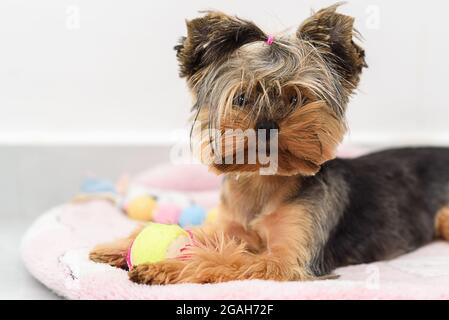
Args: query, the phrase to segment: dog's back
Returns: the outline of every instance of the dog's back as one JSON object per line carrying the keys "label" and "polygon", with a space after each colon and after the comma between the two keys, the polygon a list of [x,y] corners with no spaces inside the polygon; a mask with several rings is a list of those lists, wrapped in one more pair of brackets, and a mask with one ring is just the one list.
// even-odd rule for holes
{"label": "dog's back", "polygon": [[331,192],[344,196],[334,197],[341,205],[335,204],[331,207],[343,209],[336,213],[338,218],[322,251],[316,258],[318,273],[326,273],[338,266],[388,259],[417,248],[433,240],[439,231],[440,235],[448,239],[449,209],[449,148],[404,148],[377,152],[354,159],[335,159],[324,166],[322,170],[313,180],[323,180],[333,189],[340,188]]}

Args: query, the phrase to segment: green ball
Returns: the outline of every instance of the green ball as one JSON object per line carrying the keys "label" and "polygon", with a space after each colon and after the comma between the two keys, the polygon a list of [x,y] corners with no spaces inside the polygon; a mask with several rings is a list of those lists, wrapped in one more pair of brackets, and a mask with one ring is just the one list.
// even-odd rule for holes
{"label": "green ball", "polygon": [[164,260],[168,258],[173,258],[181,254],[180,248],[181,249],[190,242],[189,234],[178,225],[170,225],[166,224],[150,223],[137,235],[128,252],[127,259],[128,266],[130,269],[134,266],[149,263],[156,263]]}

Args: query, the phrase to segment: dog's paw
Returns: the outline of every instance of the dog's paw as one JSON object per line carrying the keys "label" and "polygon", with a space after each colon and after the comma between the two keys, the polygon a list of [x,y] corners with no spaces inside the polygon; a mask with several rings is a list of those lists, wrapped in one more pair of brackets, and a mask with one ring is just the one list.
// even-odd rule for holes
{"label": "dog's paw", "polygon": [[129,277],[131,281],[142,284],[172,284],[182,282],[181,273],[184,264],[175,260],[169,260],[153,264],[144,264],[133,267],[129,272]]}
{"label": "dog's paw", "polygon": [[89,260],[99,263],[103,263],[111,265],[111,266],[123,269],[127,269],[126,252],[122,250],[117,249],[107,245],[97,245],[89,254]]}

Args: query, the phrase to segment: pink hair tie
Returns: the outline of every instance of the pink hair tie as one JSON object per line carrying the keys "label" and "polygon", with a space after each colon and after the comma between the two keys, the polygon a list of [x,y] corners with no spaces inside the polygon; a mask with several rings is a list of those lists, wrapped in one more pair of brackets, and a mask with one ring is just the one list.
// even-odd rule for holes
{"label": "pink hair tie", "polygon": [[273,35],[269,35],[266,41],[266,44],[271,45],[272,45],[272,44],[274,41],[274,37]]}

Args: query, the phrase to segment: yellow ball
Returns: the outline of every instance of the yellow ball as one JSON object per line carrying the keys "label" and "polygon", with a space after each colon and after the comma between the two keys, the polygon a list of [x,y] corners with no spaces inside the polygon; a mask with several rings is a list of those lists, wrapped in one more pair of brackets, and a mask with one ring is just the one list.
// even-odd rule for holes
{"label": "yellow ball", "polygon": [[205,224],[212,224],[216,222],[218,215],[218,208],[214,208],[210,210],[209,210],[207,214],[205,222],[207,223]]}
{"label": "yellow ball", "polygon": [[133,199],[129,202],[127,206],[126,211],[129,217],[133,219],[147,221],[151,221],[153,217],[153,213],[156,206],[156,202],[154,198],[150,196],[146,195],[142,195]]}
{"label": "yellow ball", "polygon": [[182,254],[182,250],[190,241],[189,234],[178,225],[170,225],[166,224],[150,223],[137,236],[127,254],[127,263],[130,268],[137,265],[148,263],[154,263],[162,261],[168,258],[174,258]]}

